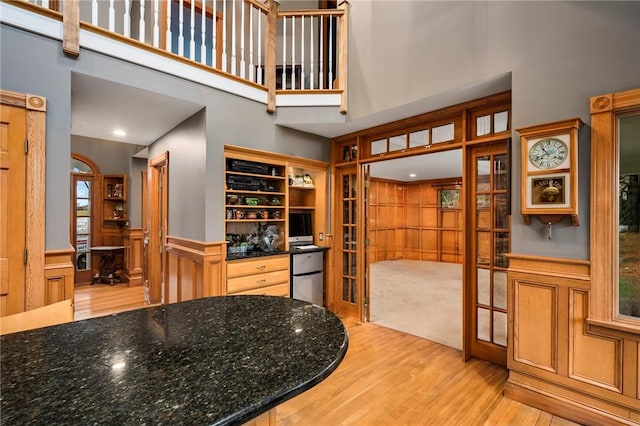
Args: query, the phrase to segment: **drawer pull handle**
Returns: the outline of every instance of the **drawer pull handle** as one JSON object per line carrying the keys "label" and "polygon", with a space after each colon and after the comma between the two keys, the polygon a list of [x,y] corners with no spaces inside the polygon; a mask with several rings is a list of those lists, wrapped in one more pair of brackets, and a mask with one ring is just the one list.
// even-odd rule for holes
{"label": "drawer pull handle", "polygon": [[258,284],[264,284],[266,283],[266,279],[262,279],[255,282]]}
{"label": "drawer pull handle", "polygon": [[260,270],[264,270],[266,267],[266,265],[258,265],[260,266],[256,266],[256,269]]}

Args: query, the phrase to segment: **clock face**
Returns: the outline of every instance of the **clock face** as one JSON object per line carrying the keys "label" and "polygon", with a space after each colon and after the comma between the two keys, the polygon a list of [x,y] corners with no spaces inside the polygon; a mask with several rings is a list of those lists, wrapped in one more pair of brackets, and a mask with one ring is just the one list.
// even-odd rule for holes
{"label": "clock face", "polygon": [[534,166],[540,169],[551,169],[559,166],[564,162],[568,155],[568,149],[565,142],[557,138],[551,137],[541,139],[529,148],[529,160]]}

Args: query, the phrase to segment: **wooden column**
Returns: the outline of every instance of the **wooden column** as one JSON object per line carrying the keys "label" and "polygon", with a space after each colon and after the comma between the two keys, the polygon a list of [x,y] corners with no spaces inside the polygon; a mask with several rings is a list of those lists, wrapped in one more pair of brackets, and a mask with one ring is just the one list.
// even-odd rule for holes
{"label": "wooden column", "polygon": [[79,0],[63,0],[63,42],[62,47],[65,54],[76,57],[79,56]]}
{"label": "wooden column", "polygon": [[267,105],[267,112],[275,112],[276,107],[275,103],[276,97],[276,77],[275,73],[276,63],[276,29],[279,4],[276,0],[267,0],[266,4],[269,10],[266,17],[265,30],[265,62],[264,60],[265,79],[264,83],[268,90]]}
{"label": "wooden column", "polygon": [[349,5],[348,1],[344,0],[339,4],[338,8],[344,10],[344,14],[339,17],[339,34],[340,38],[339,40],[338,79],[341,91],[341,99],[340,112],[345,115],[347,111],[347,95],[348,63],[348,15]]}

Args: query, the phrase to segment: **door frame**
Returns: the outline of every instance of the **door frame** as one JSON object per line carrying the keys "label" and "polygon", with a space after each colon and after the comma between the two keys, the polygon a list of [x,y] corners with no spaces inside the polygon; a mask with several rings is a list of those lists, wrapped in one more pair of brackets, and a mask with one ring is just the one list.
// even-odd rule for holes
{"label": "door frame", "polygon": [[[166,275],[167,271],[166,242],[168,231],[168,214],[169,152],[165,152],[150,159],[148,163],[148,194],[149,198],[147,223],[148,235],[148,241],[146,265],[147,269],[144,273],[149,284],[149,303],[166,303],[167,288],[163,290],[163,285],[169,285]],[[158,251],[153,249],[158,246]]]}
{"label": "door frame", "polygon": [[24,310],[29,310],[46,305],[47,289],[45,285],[45,244],[46,200],[45,196],[46,182],[45,168],[46,162],[46,98],[39,96],[4,90],[0,89],[0,104],[26,109],[26,135],[28,143],[28,148],[26,156],[26,175],[25,238],[25,297]]}

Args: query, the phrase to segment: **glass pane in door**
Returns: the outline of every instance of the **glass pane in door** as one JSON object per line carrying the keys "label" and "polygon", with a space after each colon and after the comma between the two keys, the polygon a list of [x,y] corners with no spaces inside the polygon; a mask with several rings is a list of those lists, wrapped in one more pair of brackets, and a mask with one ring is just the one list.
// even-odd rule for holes
{"label": "glass pane in door", "polygon": [[478,149],[478,154],[474,157],[475,174],[474,193],[471,200],[475,199],[475,211],[473,215],[475,222],[475,280],[475,326],[476,340],[481,341],[484,348],[490,343],[494,348],[505,347],[507,343],[507,282],[506,269],[508,265],[508,259],[506,255],[510,250],[510,225],[509,206],[508,157],[504,151],[497,147]]}

